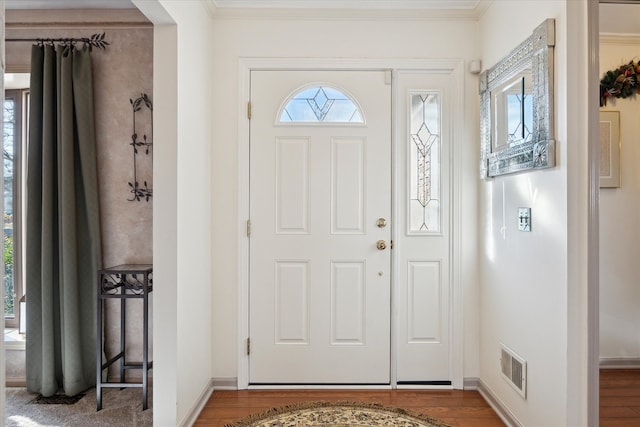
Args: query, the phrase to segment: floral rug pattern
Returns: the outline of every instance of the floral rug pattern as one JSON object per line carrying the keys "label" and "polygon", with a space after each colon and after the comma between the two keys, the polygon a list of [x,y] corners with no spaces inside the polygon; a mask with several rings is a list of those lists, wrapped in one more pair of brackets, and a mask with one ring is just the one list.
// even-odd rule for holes
{"label": "floral rug pattern", "polygon": [[362,427],[385,426],[410,427],[450,427],[449,425],[433,417],[412,412],[400,408],[386,407],[380,404],[370,403],[338,402],[309,402],[278,408],[274,408],[261,414],[254,415],[233,423],[227,424],[226,427],[275,427],[298,426],[335,427]]}

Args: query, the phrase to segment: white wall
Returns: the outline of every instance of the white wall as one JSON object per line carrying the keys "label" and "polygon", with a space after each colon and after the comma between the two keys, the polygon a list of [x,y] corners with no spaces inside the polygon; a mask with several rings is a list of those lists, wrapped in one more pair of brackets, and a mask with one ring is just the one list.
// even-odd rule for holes
{"label": "white wall", "polygon": [[211,335],[211,200],[214,195],[211,188],[212,104],[212,58],[210,54],[211,24],[209,12],[203,1],[136,0],[135,4],[154,24],[154,138],[154,297],[154,426],[178,426],[186,422],[207,389],[211,375],[212,346]]}
{"label": "white wall", "polygon": [[[600,355],[603,362],[614,362],[608,359],[640,359],[640,309],[640,289],[637,285],[640,278],[640,265],[637,256],[640,251],[640,223],[637,218],[640,207],[640,146],[637,139],[640,134],[640,98],[635,97],[624,99],[610,98],[602,111],[620,111],[621,161],[621,188],[604,188],[600,190]],[[637,60],[640,35],[621,37],[602,37],[600,47],[600,76],[604,75],[606,71],[615,69],[633,59]]]}
{"label": "white wall", "polygon": [[[483,65],[488,69],[530,35],[534,28],[548,18],[556,19],[555,78],[555,111],[557,146],[556,152],[557,166],[546,170],[499,177],[479,183],[481,288],[480,293],[480,378],[489,389],[513,414],[525,426],[567,426],[567,304],[568,258],[567,201],[568,197],[567,174],[566,78],[567,44],[564,1],[500,1],[492,4],[480,20],[480,34]],[[500,343],[504,344],[527,360],[528,372],[527,399],[523,400],[500,375]],[[532,232],[518,232],[518,207],[531,207]]]}
{"label": "white wall", "polygon": [[[238,111],[244,110],[238,106],[239,80],[238,62],[241,57],[318,58],[439,58],[471,60],[477,58],[477,23],[469,20],[421,20],[405,18],[395,19],[348,19],[344,17],[320,18],[313,14],[301,16],[299,12],[288,13],[289,18],[231,18],[219,17],[215,20],[211,53],[215,58],[213,78],[215,96],[212,116],[216,118],[212,159],[214,204],[212,208],[213,228],[213,341],[216,347],[213,357],[213,377],[220,379],[237,378],[237,327],[238,221],[238,185],[237,156],[239,144],[246,143],[238,140]],[[462,285],[465,293],[465,354],[464,377],[478,377],[477,340],[478,311],[476,301],[477,280],[475,267],[476,229],[476,183],[478,174],[477,125],[477,78],[465,71],[464,86],[465,109],[461,112],[464,122],[463,137],[455,144],[461,144],[463,179],[462,183],[463,245]]]}

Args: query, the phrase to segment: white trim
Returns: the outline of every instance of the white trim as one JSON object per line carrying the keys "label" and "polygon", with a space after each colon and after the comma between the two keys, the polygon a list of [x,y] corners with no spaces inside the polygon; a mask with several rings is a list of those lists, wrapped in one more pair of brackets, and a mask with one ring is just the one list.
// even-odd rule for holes
{"label": "white trim", "polygon": [[[250,133],[246,111],[247,103],[250,99],[250,70],[393,70],[394,80],[396,72],[409,70],[447,73],[452,74],[453,81],[463,82],[464,61],[457,59],[403,59],[287,58],[239,58],[238,148],[237,152],[238,188],[238,263],[237,276],[238,290],[237,381],[238,389],[249,389],[249,359],[246,353],[246,339],[249,333],[249,239],[246,235],[246,222],[249,217],[249,149]],[[463,385],[463,369],[464,363],[463,342],[463,292],[461,284],[461,274],[460,221],[461,155],[455,146],[460,126],[452,122],[451,134],[453,147],[451,171],[452,183],[452,203],[450,217],[452,228],[450,269],[452,288],[451,309],[451,364],[453,388],[461,389]],[[394,352],[397,352],[395,331],[397,323],[397,310],[392,307],[392,328],[391,385],[396,385]],[[451,112],[462,111],[464,89],[463,85],[452,85],[452,100]],[[398,101],[394,90],[392,101],[395,109]],[[396,129],[392,127],[393,140],[396,140]],[[395,111],[392,111],[392,124],[396,120]],[[392,140],[392,152],[395,153],[395,144]],[[394,271],[392,278],[397,279]],[[395,180],[392,184],[395,191]],[[464,133],[459,137],[461,141]]]}
{"label": "white trim", "polygon": [[480,380],[478,377],[467,377],[469,378],[464,378],[464,385],[463,390],[467,391],[465,390],[477,391],[479,386]]}
{"label": "white trim", "polygon": [[208,8],[212,12],[215,19],[244,19],[267,20],[275,19],[296,20],[338,20],[345,21],[368,20],[375,20],[438,21],[447,20],[478,21],[490,7],[491,1],[485,0],[472,0],[476,3],[471,7],[454,7],[452,0],[431,0],[426,6],[424,0],[395,0],[382,3],[378,1],[364,0],[319,0],[312,3],[298,0],[278,0],[267,2],[260,0],[247,0],[235,1],[230,6],[228,1],[206,0]]}
{"label": "white trim", "polygon": [[367,21],[417,21],[421,22],[466,21],[476,22],[486,12],[487,8],[481,7],[476,11],[454,10],[371,10],[325,9],[290,9],[226,8],[217,8],[213,20],[246,20],[265,21],[269,20],[306,21],[344,21],[348,22]]}
{"label": "white trim", "polygon": [[[397,186],[399,181],[396,176],[395,171],[395,166],[399,148],[397,144],[399,128],[397,124],[397,115],[400,99],[398,85],[398,74],[397,70],[391,70],[391,77],[391,168],[391,221],[391,242],[397,242],[398,230],[396,218],[398,218],[398,212],[397,205],[399,192]],[[399,307],[398,288],[393,284],[398,283],[398,251],[391,250],[391,257],[390,275],[391,283],[391,289],[390,296],[391,300],[390,313],[391,326],[390,335],[390,365],[391,385],[393,389],[397,389],[397,383],[398,371],[397,367],[398,361],[398,337],[396,325],[399,323]]]}
{"label": "white trim", "polygon": [[523,427],[523,425],[509,409],[507,405],[501,400],[497,396],[481,379],[465,379],[464,382],[469,385],[464,387],[466,389],[473,390],[477,390],[480,394],[496,413],[501,420],[509,427]]}
{"label": "white trim", "polygon": [[213,379],[210,379],[194,404],[191,409],[187,412],[185,416],[182,420],[178,425],[180,427],[191,427],[196,421],[199,415],[203,410],[211,395],[214,390],[213,385]]}
{"label": "white trim", "polygon": [[386,1],[382,2],[378,0],[290,0],[209,0],[218,8],[254,8],[263,9],[286,8],[317,9],[348,9],[367,10],[374,9],[415,10],[477,10],[480,0],[400,0]]}
{"label": "white trim", "polygon": [[[462,181],[462,143],[464,135],[463,127],[455,123],[456,117],[455,111],[464,111],[464,61],[458,61],[452,71],[453,81],[460,83],[451,85],[453,104],[449,113],[451,117],[451,163],[450,222],[450,281],[452,286],[451,307],[452,336],[451,351],[452,384],[454,388],[459,389],[463,388],[464,346],[464,298],[462,284],[461,213]],[[464,114],[460,114],[461,121],[464,121]]]}
{"label": "white trim", "polygon": [[636,34],[629,34],[599,33],[599,44],[612,44],[635,45],[640,45],[640,35]]}
{"label": "white trim", "polygon": [[213,378],[212,381],[214,391],[221,390],[238,390],[237,383],[238,383],[237,378]]}
{"label": "white trim", "polygon": [[[588,94],[587,98],[588,148],[588,183],[589,187],[588,202],[588,216],[587,225],[588,229],[587,292],[587,397],[587,422],[589,426],[599,426],[599,360],[600,354],[599,269],[599,177],[600,150],[599,133],[599,86],[595,83],[600,80],[599,71],[599,2],[588,2],[586,14],[587,18],[586,29],[588,37],[587,48],[588,65],[587,76]],[[576,332],[569,329],[569,333]]]}
{"label": "white trim", "polygon": [[246,234],[246,223],[249,218],[249,153],[250,128],[247,113],[247,105],[250,100],[250,71],[253,64],[249,61],[240,58],[239,69],[239,95],[237,161],[238,178],[237,208],[238,216],[238,260],[237,281],[238,285],[237,298],[237,311],[238,315],[237,326],[238,330],[237,339],[237,389],[247,389],[249,380],[249,360],[246,354],[246,340],[249,336],[249,238]]}
{"label": "white trim", "polygon": [[640,368],[640,358],[605,358],[601,357],[599,363],[599,369],[636,369]]}

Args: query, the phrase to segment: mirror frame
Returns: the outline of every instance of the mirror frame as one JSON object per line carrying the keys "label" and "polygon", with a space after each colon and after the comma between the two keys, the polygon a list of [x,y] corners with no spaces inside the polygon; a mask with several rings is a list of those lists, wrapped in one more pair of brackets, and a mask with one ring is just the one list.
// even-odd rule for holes
{"label": "mirror frame", "polygon": [[[481,177],[485,179],[501,175],[530,170],[547,168],[555,166],[554,113],[553,78],[554,70],[553,63],[555,39],[555,19],[547,19],[533,31],[530,36],[490,69],[482,72],[479,77],[480,95]],[[494,111],[492,111],[492,93],[508,80],[527,69],[531,69],[531,81],[533,112],[533,126],[531,142],[516,144],[493,152],[492,133]]]}

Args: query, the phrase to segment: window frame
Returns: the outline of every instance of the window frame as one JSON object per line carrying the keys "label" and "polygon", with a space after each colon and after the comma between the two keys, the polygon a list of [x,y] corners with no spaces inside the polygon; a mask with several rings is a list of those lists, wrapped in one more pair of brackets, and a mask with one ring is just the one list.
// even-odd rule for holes
{"label": "window frame", "polygon": [[23,252],[23,243],[24,239],[23,226],[24,175],[25,168],[23,163],[28,131],[26,127],[28,123],[28,103],[29,89],[5,89],[4,99],[13,99],[15,104],[14,145],[14,155],[13,184],[12,188],[13,194],[13,249],[14,313],[13,317],[5,316],[5,328],[19,328],[20,310],[19,301],[24,293],[23,266],[24,259]]}

